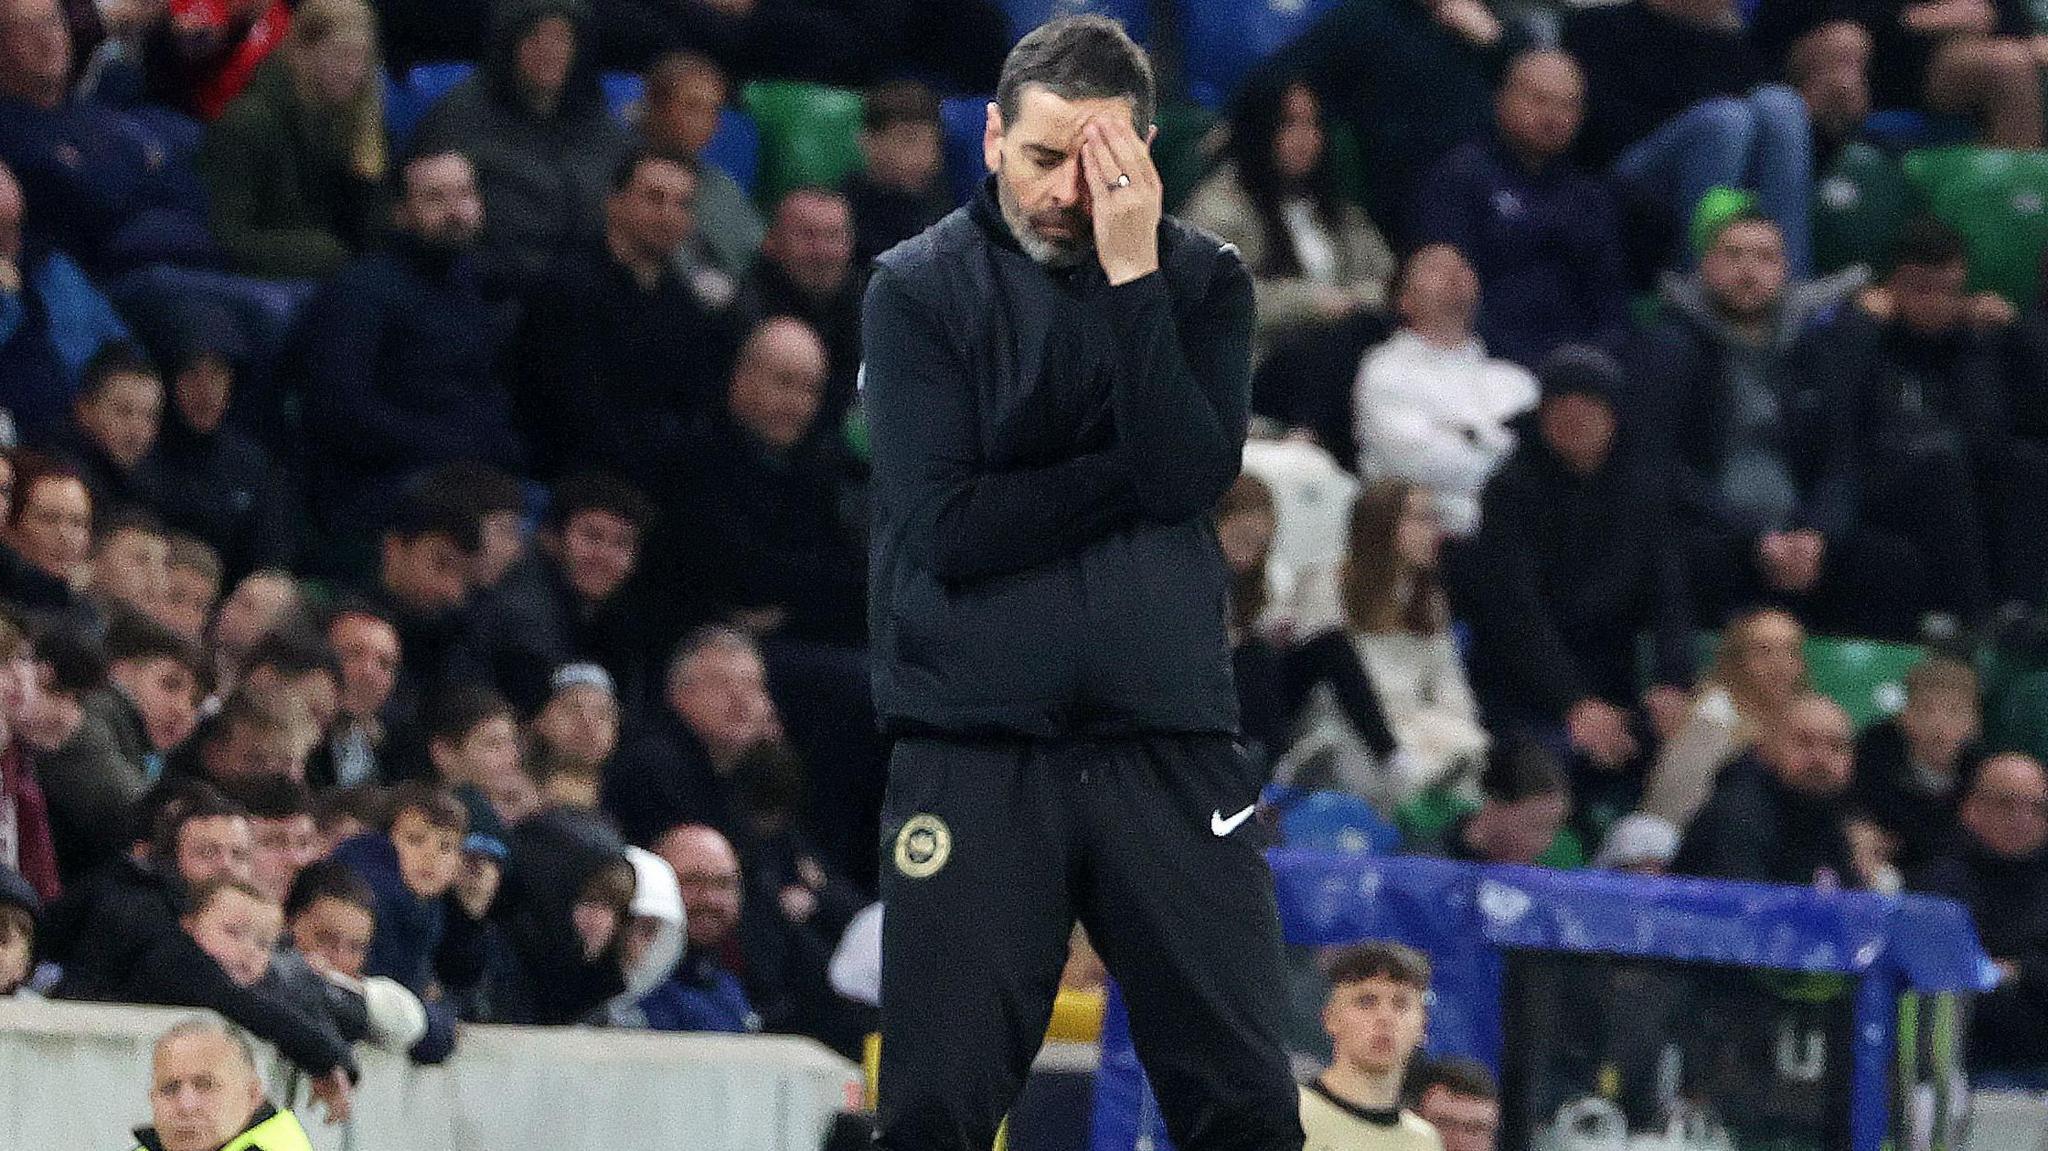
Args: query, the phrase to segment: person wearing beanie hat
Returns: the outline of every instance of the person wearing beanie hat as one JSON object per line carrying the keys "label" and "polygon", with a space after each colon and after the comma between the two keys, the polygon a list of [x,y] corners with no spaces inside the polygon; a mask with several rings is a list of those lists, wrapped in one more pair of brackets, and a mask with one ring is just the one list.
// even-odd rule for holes
{"label": "person wearing beanie hat", "polygon": [[610,675],[595,663],[566,664],[551,677],[552,693],[531,726],[535,772],[545,792],[558,802],[572,801],[595,804],[603,773],[616,750],[620,727],[620,708]]}
{"label": "person wearing beanie hat", "polygon": [[[1473,638],[1467,663],[1475,692],[1495,727],[1563,738],[1573,751],[1573,787],[1582,810],[1633,806],[1624,770],[1637,762],[1656,731],[1669,730],[1683,713],[1691,666],[1691,611],[1680,554],[1669,530],[1669,505],[1660,474],[1646,451],[1620,367],[1603,350],[1567,344],[1548,355],[1538,375],[1541,397],[1534,428],[1484,490],[1479,535],[1452,554],[1448,569]],[[1653,635],[1656,658],[1647,682],[1638,672],[1636,636]]]}

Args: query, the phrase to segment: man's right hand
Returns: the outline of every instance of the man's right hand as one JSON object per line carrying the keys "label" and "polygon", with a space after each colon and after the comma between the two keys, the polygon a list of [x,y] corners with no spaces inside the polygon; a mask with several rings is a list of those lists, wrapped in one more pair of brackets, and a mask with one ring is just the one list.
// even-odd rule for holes
{"label": "man's right hand", "polygon": [[1588,697],[1574,704],[1566,714],[1566,727],[1572,746],[1599,767],[1611,770],[1624,766],[1636,756],[1638,750],[1626,712],[1602,700]]}
{"label": "man's right hand", "polygon": [[337,1066],[325,1074],[311,1079],[309,1087],[311,1094],[323,1107],[326,1121],[329,1125],[344,1123],[348,1120],[352,1107],[353,1086],[345,1069]]}

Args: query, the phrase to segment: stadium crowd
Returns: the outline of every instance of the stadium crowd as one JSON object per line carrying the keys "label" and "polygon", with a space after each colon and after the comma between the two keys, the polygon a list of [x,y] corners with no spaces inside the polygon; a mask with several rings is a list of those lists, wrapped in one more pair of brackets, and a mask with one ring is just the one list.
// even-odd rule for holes
{"label": "stadium crowd", "polygon": [[[95,0],[0,0],[0,977],[0,991],[210,1007],[282,1050],[329,1103],[345,1109],[358,1041],[446,1060],[465,1021],[805,1033],[850,1053],[874,1026],[876,830],[886,749],[868,694],[865,441],[858,392],[866,263],[952,210],[939,94],[987,93],[1009,38],[1002,11],[977,0]],[[1354,0],[1333,7],[1240,83],[1169,208],[1237,245],[1258,293],[1253,435],[1357,480],[1341,548],[1307,566],[1280,562],[1275,540],[1303,509],[1249,468],[1217,509],[1245,737],[1286,789],[1355,795],[1412,850],[1471,860],[1945,893],[1971,906],[2006,979],[1976,1013],[1972,1067],[2048,1071],[2048,749],[1987,727],[1976,642],[2028,627],[2048,586],[2048,313],[1970,284],[1972,249],[1950,221],[1909,219],[1867,265],[1817,251],[1815,191],[1878,107],[1949,117],[1997,148],[2041,149],[2047,29],[2020,3],[1635,0],[1560,10],[1460,0]],[[857,166],[841,186],[748,187],[711,147],[743,83],[768,78],[863,87]],[[1930,643],[1896,715],[1863,729],[1807,682],[1806,633]],[[417,63],[474,64],[402,132],[384,103]],[[631,73],[640,95],[619,105],[602,81]]]}

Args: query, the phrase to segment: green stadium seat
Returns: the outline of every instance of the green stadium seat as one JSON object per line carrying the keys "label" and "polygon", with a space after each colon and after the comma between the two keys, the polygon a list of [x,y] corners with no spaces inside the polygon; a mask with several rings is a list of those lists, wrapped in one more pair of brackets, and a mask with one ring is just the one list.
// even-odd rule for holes
{"label": "green stadium seat", "polygon": [[1903,680],[1906,672],[1926,656],[1920,646],[1814,636],[1805,645],[1810,681],[1814,689],[1840,703],[1858,729],[1896,713],[1904,704]]}
{"label": "green stadium seat", "polygon": [[1926,149],[1909,153],[1904,160],[1905,173],[1922,200],[1935,215],[1964,234],[1969,253],[1971,290],[1997,291],[2022,308],[2033,305],[2038,293],[2038,255],[2048,243],[2048,153],[1962,146]]}
{"label": "green stadium seat", "polygon": [[1835,162],[1817,181],[1813,209],[1815,262],[1817,270],[1826,275],[1859,263],[1875,269],[1880,268],[1898,231],[1912,210],[1912,194],[1898,160],[1874,146],[1856,141],[1843,147]]}
{"label": "green stadium seat", "polygon": [[782,195],[795,188],[812,185],[836,187],[863,163],[858,141],[863,115],[863,99],[858,93],[809,83],[758,81],[745,86],[742,102],[757,124],[760,138],[760,176],[755,194],[763,206],[772,206]]}
{"label": "green stadium seat", "polygon": [[1152,150],[1162,181],[1167,211],[1175,210],[1208,174],[1213,165],[1213,158],[1203,148],[1204,141],[1217,122],[1216,114],[1197,105],[1183,102],[1168,102],[1158,108],[1155,118],[1159,131]]}

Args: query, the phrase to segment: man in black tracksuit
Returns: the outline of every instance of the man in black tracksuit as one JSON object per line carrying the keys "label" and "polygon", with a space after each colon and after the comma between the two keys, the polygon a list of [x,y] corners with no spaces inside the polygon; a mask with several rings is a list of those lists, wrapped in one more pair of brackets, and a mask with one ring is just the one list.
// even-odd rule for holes
{"label": "man in black tracksuit", "polygon": [[1075,918],[1084,925],[1129,999],[1134,1039],[1182,1151],[1299,1149],[1297,1098],[1281,1043],[1280,941],[1270,876],[1246,826],[1261,782],[1234,742],[1238,719],[1225,627],[1226,571],[1208,515],[1238,471],[1248,411],[1251,281],[1233,248],[1160,215],[1159,180],[1134,126],[1151,122],[1150,65],[1114,23],[1081,16],[1044,25],[1012,50],[984,140],[993,177],[970,205],[880,259],[866,299],[864,397],[873,443],[875,519],[871,615],[877,712],[895,739],[881,833],[885,927],[879,1147],[901,1150],[988,1148],[1045,1032]]}

